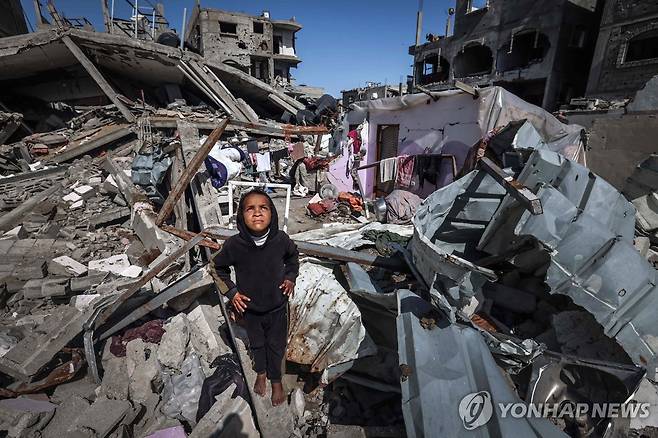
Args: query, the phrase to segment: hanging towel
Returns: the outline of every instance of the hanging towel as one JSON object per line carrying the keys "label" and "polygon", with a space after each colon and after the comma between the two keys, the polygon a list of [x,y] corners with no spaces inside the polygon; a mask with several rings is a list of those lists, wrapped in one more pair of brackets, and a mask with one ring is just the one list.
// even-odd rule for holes
{"label": "hanging towel", "polygon": [[267,172],[271,171],[271,164],[270,155],[269,151],[264,153],[259,153],[254,155],[256,155],[256,159],[257,171],[260,172]]}
{"label": "hanging towel", "polygon": [[397,165],[397,175],[396,184],[398,188],[408,189],[412,187],[411,186],[414,170],[415,157],[413,156],[402,155],[402,156],[397,157],[398,162]]}
{"label": "hanging towel", "polygon": [[388,158],[380,161],[380,182],[385,182],[395,180],[397,175],[397,163],[398,165],[397,156],[392,158]]}

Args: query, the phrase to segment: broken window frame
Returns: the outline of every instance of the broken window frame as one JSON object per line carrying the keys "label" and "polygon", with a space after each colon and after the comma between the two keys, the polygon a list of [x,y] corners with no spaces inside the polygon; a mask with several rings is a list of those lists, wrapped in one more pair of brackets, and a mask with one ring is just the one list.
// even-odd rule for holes
{"label": "broken window frame", "polygon": [[[221,35],[232,36],[237,36],[237,23],[234,23],[226,21],[219,21],[219,27],[220,33]],[[234,29],[234,31],[230,31],[230,29]]]}
{"label": "broken window frame", "polygon": [[256,34],[264,34],[264,22],[260,21],[254,21],[252,22],[253,26],[253,33]]}
{"label": "broken window frame", "polygon": [[629,54],[634,43],[642,42],[647,47],[651,47],[651,43],[647,44],[646,40],[658,42],[658,26],[655,26],[642,32],[634,35],[627,40],[622,46],[622,56],[620,56],[621,61],[619,64],[627,66],[643,65],[649,63],[658,63],[658,50],[654,49],[656,52],[654,57],[629,59]]}
{"label": "broken window frame", "polygon": [[[495,67],[496,71],[503,73],[505,72],[522,70],[530,67],[535,64],[539,64],[544,60],[551,48],[550,38],[538,29],[527,29],[512,33],[509,41],[507,41],[496,51]],[[527,50],[528,52],[524,64],[517,65],[512,59],[503,59],[507,56],[514,54],[516,49],[517,55],[519,50]],[[533,38],[532,47],[528,49],[524,44],[519,49],[519,39],[521,39],[521,44],[523,44],[525,39],[530,37]],[[536,54],[531,52],[541,49],[543,51],[541,57]]]}
{"label": "broken window frame", "polygon": [[[464,44],[462,48],[453,59],[452,67],[453,69],[454,78],[465,78],[483,76],[491,75],[496,69],[496,60],[494,57],[494,53],[491,48],[482,41],[471,41]],[[465,74],[457,73],[458,59],[460,56],[464,56],[464,54],[467,50],[471,50],[478,48],[488,49],[491,59],[489,70],[483,70]],[[480,58],[482,54],[478,54],[476,57]]]}

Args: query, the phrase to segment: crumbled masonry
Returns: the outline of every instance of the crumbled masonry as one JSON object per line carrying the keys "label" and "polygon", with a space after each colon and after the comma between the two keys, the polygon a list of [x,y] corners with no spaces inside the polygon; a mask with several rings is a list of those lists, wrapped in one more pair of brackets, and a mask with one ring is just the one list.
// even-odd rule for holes
{"label": "crumbled masonry", "polygon": [[[478,44],[461,34],[453,40],[429,35],[427,44],[413,46],[415,89],[373,84],[345,92],[342,104],[318,88],[294,84],[290,69],[300,62],[294,45],[300,23],[205,8],[192,8],[186,42],[168,27],[161,4],[132,21],[115,18],[103,0],[106,33],[75,25],[49,2],[50,24],[40,14],[37,32],[0,29],[14,36],[0,38],[0,305],[0,436],[17,437],[369,437],[565,437],[655,436],[658,432],[658,160],[655,143],[658,133],[658,76],[645,84],[632,101],[606,105],[609,118],[587,122],[590,113],[604,111],[602,101],[580,101],[586,108],[559,117],[484,79],[497,75],[466,61],[454,67],[480,73],[463,83],[444,78],[437,49],[469,60]],[[254,393],[255,374],[246,330],[224,295],[227,289],[210,262],[225,240],[236,233],[236,201],[255,186],[268,191],[300,256],[300,273],[288,305],[288,341],[282,380],[287,400],[278,407]],[[540,404],[611,403],[626,406],[649,402],[649,416],[629,419],[591,414],[544,418],[503,416],[498,403]],[[491,418],[471,426],[475,395],[492,403]],[[516,45],[528,48],[530,33],[520,29]],[[499,3],[493,1],[466,14],[476,17]],[[534,49],[550,48],[539,32]],[[557,97],[552,85],[544,100],[552,104]],[[507,66],[515,61],[505,52],[499,62]]]}

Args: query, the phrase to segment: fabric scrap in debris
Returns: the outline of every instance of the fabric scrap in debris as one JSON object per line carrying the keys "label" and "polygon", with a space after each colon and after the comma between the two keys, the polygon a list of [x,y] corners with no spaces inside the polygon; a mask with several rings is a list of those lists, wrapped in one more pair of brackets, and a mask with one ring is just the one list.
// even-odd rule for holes
{"label": "fabric scrap in debris", "polygon": [[118,357],[125,357],[126,353],[126,345],[132,340],[140,338],[145,342],[158,344],[165,332],[164,327],[163,329],[164,320],[156,319],[158,320],[151,320],[139,327],[127,330],[123,335],[117,335],[112,337],[112,342],[110,348],[111,353]]}
{"label": "fabric scrap in debris", "polygon": [[235,398],[239,396],[247,400],[249,393],[239,364],[237,361],[235,354],[229,353],[220,356],[212,362],[212,367],[216,368],[213,374],[204,381],[202,386],[196,418],[197,423],[207,413],[215,402],[215,397],[221,394],[233,383],[237,385],[230,398]]}

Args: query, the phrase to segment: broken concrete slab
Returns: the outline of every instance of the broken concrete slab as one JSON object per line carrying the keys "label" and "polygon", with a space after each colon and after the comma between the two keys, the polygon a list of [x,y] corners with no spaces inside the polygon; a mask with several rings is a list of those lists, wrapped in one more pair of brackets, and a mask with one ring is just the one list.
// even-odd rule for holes
{"label": "broken concrete slab", "polygon": [[20,380],[24,380],[37,373],[39,369],[52,359],[54,355],[58,352],[80,333],[87,316],[72,306],[62,306],[58,312],[48,316],[42,324],[38,326],[2,357],[0,357],[0,371]]}
{"label": "broken concrete slab", "polygon": [[63,278],[49,278],[44,280],[42,284],[42,289],[41,293],[42,297],[59,297],[66,296],[69,289],[69,280],[68,276]]}
{"label": "broken concrete slab", "polygon": [[200,357],[203,368],[207,376],[211,374],[210,365],[214,359],[223,354],[231,353],[230,347],[225,343],[220,334],[219,329],[224,323],[224,319],[221,312],[220,306],[200,305],[189,312],[187,316],[189,326],[190,338],[190,344]]}
{"label": "broken concrete slab", "polygon": [[33,279],[26,282],[22,289],[23,297],[27,299],[37,299],[42,297],[42,286],[45,280],[41,279]]}
{"label": "broken concrete slab", "polygon": [[62,200],[68,203],[73,204],[82,200],[84,198],[75,192],[72,192],[62,197]]}
{"label": "broken concrete slab", "polygon": [[126,352],[127,374],[129,381],[129,389],[130,399],[139,403],[144,403],[153,393],[153,388],[152,384],[160,372],[160,368],[157,358],[158,345],[144,342],[142,339],[134,339],[126,344]]}
{"label": "broken concrete slab", "polygon": [[185,358],[188,343],[190,335],[188,329],[188,322],[185,314],[182,313],[175,316],[171,321],[164,325],[165,333],[162,338],[158,349],[157,356],[159,361],[163,366],[174,369],[179,370]]}
{"label": "broken concrete slab", "polygon": [[84,292],[95,287],[103,282],[103,280],[110,274],[107,272],[102,272],[100,273],[92,274],[84,277],[76,278],[71,278],[70,287],[72,292]]}
{"label": "broken concrete slab", "polygon": [[59,276],[78,277],[85,275],[88,270],[85,266],[72,258],[68,256],[61,256],[53,259],[48,263],[48,273]]}
{"label": "broken concrete slab", "polygon": [[142,271],[142,268],[138,266],[134,265],[130,265],[119,273],[120,276],[130,278],[137,278],[141,275]]}
{"label": "broken concrete slab", "polygon": [[89,401],[79,395],[74,394],[61,402],[57,408],[54,416],[42,433],[43,438],[60,438],[67,435],[67,432],[71,425],[74,424],[78,417],[88,410],[90,405]]}
{"label": "broken concrete slab", "polygon": [[99,438],[107,437],[121,422],[125,416],[131,412],[133,408],[130,402],[126,400],[112,400],[105,398],[99,397],[89,408],[82,413],[72,425],[68,428],[67,433],[72,434],[85,433],[85,429],[93,432],[93,436]]}
{"label": "broken concrete slab", "polygon": [[84,203],[85,201],[81,199],[81,200],[74,202],[69,206],[69,210],[71,211],[81,209],[84,205]]}
{"label": "broken concrete slab", "polygon": [[17,266],[14,272],[14,276],[19,280],[27,281],[33,279],[41,279],[47,276],[47,264],[45,260],[40,260],[26,260]]}
{"label": "broken concrete slab", "polygon": [[95,194],[95,190],[92,186],[86,185],[82,185],[75,188],[74,191],[77,195],[79,195],[82,199],[87,200],[94,196]]}
{"label": "broken concrete slab", "polygon": [[99,391],[99,395],[111,399],[124,400],[128,399],[129,393],[129,378],[127,364],[127,359],[124,357],[118,357],[110,352],[110,346],[111,342],[107,341],[105,346],[102,358],[102,364],[104,372],[103,377]]}
{"label": "broken concrete slab", "polygon": [[123,271],[130,267],[130,263],[126,254],[121,254],[119,255],[115,255],[104,259],[94,260],[90,261],[87,266],[89,271],[110,272],[120,276]]}

